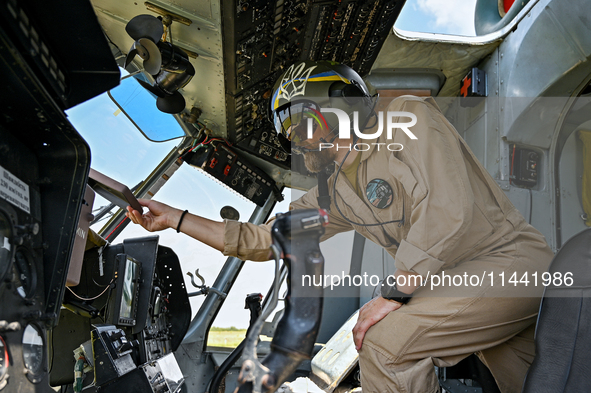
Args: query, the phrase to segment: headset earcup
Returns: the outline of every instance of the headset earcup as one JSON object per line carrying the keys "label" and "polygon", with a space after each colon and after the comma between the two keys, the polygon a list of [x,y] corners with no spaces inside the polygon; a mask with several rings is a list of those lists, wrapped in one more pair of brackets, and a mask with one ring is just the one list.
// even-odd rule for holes
{"label": "headset earcup", "polygon": [[362,89],[357,86],[358,85],[352,84],[347,84],[343,87],[342,91],[343,97],[364,97],[366,96]]}
{"label": "headset earcup", "polygon": [[344,82],[340,81],[334,83],[330,86],[329,97],[340,97],[344,98],[353,97],[365,97],[366,95],[360,87],[355,84],[347,84]]}

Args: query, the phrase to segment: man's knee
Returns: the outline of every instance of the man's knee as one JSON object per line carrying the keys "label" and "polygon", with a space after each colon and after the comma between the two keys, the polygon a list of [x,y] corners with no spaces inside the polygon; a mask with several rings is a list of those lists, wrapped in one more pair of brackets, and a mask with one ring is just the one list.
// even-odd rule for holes
{"label": "man's knee", "polygon": [[359,353],[362,390],[369,393],[382,393],[415,392],[434,393],[439,391],[439,386],[435,372],[433,363],[431,358],[414,361],[410,361],[398,364],[385,354],[379,349],[370,344],[363,346]]}
{"label": "man's knee", "polygon": [[389,363],[394,365],[399,363],[405,361],[404,356],[409,343],[410,343],[416,338],[416,334],[418,330],[418,321],[410,315],[394,311],[373,326],[367,331],[363,341],[363,347],[367,347],[368,350],[374,351],[379,353],[387,359]]}

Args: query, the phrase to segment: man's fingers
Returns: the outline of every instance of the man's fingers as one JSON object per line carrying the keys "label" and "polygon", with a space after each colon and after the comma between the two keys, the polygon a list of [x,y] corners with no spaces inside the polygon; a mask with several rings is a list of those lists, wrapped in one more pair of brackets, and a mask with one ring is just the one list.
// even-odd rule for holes
{"label": "man's fingers", "polygon": [[143,206],[147,207],[149,204],[151,200],[147,199],[140,199],[142,198],[138,199],[139,204],[142,206]]}
{"label": "man's fingers", "polygon": [[353,337],[356,348],[358,350],[361,348],[364,337],[368,329],[372,326],[377,322],[370,316],[366,315],[366,313],[360,313],[359,319],[357,323],[353,329]]}
{"label": "man's fingers", "polygon": [[138,224],[141,217],[142,216],[138,217],[138,214],[139,212],[135,210],[131,210],[133,211],[129,212],[130,218],[134,223]]}
{"label": "man's fingers", "polygon": [[145,222],[143,215],[138,211],[130,207],[128,207],[128,212],[127,210],[126,215],[133,223],[138,224],[144,226]]}
{"label": "man's fingers", "polygon": [[371,325],[365,327],[366,323],[367,315],[368,314],[367,310],[371,308],[371,306],[373,299],[367,303],[363,305],[360,309],[357,322],[353,329],[353,338],[356,349],[359,350],[362,345],[363,339],[367,330],[368,330]]}
{"label": "man's fingers", "polygon": [[361,349],[363,341],[365,334],[365,332],[359,332],[355,335],[354,336],[354,341],[356,350],[358,351]]}
{"label": "man's fingers", "polygon": [[137,224],[137,220],[135,218],[133,214],[133,209],[128,206],[127,208],[126,217],[130,219],[130,221],[136,224]]}
{"label": "man's fingers", "polygon": [[362,320],[358,322],[355,326],[353,330],[353,337],[356,349],[359,350],[361,349],[364,337],[367,331],[373,324],[369,324],[367,319]]}
{"label": "man's fingers", "polygon": [[360,310],[358,320],[353,330],[353,338],[357,350],[361,349],[364,337],[369,328],[379,322],[388,314],[402,306],[398,303],[389,301],[379,297],[374,299],[373,299],[364,305]]}
{"label": "man's fingers", "polygon": [[127,206],[127,210],[126,215],[133,223],[138,224],[142,221],[141,220],[142,216],[140,212],[134,209],[130,206]]}

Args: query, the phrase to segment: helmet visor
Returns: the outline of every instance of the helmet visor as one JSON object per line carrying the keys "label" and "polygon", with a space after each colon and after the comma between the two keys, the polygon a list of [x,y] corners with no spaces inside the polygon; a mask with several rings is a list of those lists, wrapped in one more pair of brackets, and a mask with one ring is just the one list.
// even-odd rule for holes
{"label": "helmet visor", "polygon": [[277,132],[282,134],[290,141],[296,143],[301,142],[311,137],[318,127],[322,129],[328,129],[328,125],[318,106],[315,102],[308,100],[295,100],[279,107],[273,113],[275,128]]}

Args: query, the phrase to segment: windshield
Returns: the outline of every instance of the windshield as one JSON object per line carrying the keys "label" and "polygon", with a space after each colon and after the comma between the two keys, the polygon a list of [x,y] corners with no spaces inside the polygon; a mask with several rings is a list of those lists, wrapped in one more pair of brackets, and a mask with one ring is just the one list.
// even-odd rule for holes
{"label": "windshield", "polygon": [[[160,142],[182,137],[185,135],[174,116],[157,110],[156,105],[156,97],[141,86],[136,78],[140,78],[146,82],[145,78],[141,73],[133,77],[129,76],[123,78],[120,85],[107,93],[118,107],[118,111],[124,116],[128,117],[133,125],[150,140],[156,142]],[[121,74],[125,74],[124,69]]]}
{"label": "windshield", "polygon": [[[198,170],[184,163],[158,193],[154,199],[212,220],[221,221],[220,212],[221,208],[227,205],[232,206],[239,211],[241,221],[247,221],[257,205],[235,194],[204,175]],[[183,271],[187,292],[195,292],[199,290],[192,286],[187,272],[194,273],[199,268],[199,274],[205,278],[206,285],[211,286],[227,258],[220,252],[183,234],[176,233],[175,229],[168,229],[157,233],[160,237],[159,244],[173,249],[179,258]],[[245,266],[238,279],[240,281],[243,276],[248,276],[246,283],[247,288],[242,289],[234,287],[225,303],[231,305],[230,309],[223,308],[218,317],[225,321],[222,326],[226,326],[227,321],[241,319],[234,317],[243,313],[245,290],[266,292],[270,284],[258,284],[264,286],[257,286],[258,282],[270,282],[273,274],[272,264],[262,264],[270,267],[267,275],[256,269],[252,274],[248,274],[250,266]],[[139,225],[128,225],[118,237],[119,242],[127,238],[133,238],[151,235]],[[194,317],[205,297],[201,296],[190,297],[192,313]],[[248,316],[244,322],[248,324]],[[197,278],[196,283],[202,284]]]}
{"label": "windshield", "polygon": [[[105,93],[66,111],[70,121],[76,129],[88,143],[91,149],[91,167],[96,170],[126,185],[131,189],[148,176],[159,162],[176,146],[177,142],[173,141],[158,144],[149,141],[140,134],[137,129]],[[99,202],[95,200],[95,208]],[[175,127],[180,128],[177,123]],[[153,111],[158,111],[155,107]]]}
{"label": "windshield", "polygon": [[[160,143],[149,142],[119,109],[106,93],[67,111],[69,120],[90,145],[92,168],[126,185],[131,189],[146,178],[177,144],[179,140]],[[220,222],[220,209],[228,204],[238,210],[241,221],[248,221],[256,205],[219,184],[188,164],[183,164],[158,192],[154,199],[178,208]],[[172,229],[157,232],[160,245],[172,248],[181,261],[187,292],[195,292],[187,272],[195,273],[197,268],[206,281],[206,285],[212,285],[226,259],[221,253]],[[271,284],[274,274],[272,263],[246,263],[216,320],[216,325],[246,327],[249,319],[248,311],[244,310],[244,298],[246,294],[254,292],[266,293]],[[117,244],[125,239],[153,235],[138,225],[128,225],[115,240]],[[144,106],[143,117],[148,120],[159,113],[152,97],[152,104]],[[190,297],[193,317],[198,310],[205,296]],[[97,195],[93,210],[95,214],[110,202]],[[275,212],[287,211],[290,198],[288,191],[284,203],[276,205]],[[107,215],[99,222],[90,228],[98,232],[112,215]],[[174,123],[175,128],[182,131],[178,124]],[[129,77],[126,81],[137,84]],[[115,207],[112,214],[120,208]]]}

